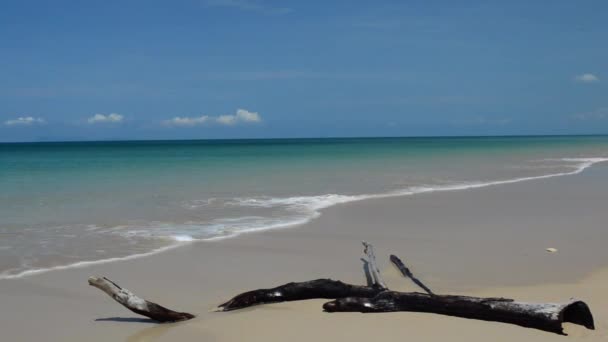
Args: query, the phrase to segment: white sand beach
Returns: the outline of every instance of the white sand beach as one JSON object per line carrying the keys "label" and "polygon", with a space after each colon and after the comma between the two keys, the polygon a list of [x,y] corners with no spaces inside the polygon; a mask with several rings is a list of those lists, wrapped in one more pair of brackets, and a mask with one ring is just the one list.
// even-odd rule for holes
{"label": "white sand beach", "polygon": [[[418,277],[438,293],[500,296],[535,302],[559,302],[574,297],[587,301],[595,317],[597,330],[593,331],[567,324],[568,340],[603,341],[608,337],[608,298],[604,290],[608,284],[608,249],[604,247],[607,240],[608,165],[599,164],[581,174],[468,190],[432,193],[400,198],[377,199],[339,205],[325,210],[319,218],[307,224],[288,229],[245,234],[235,238],[209,242],[198,242],[144,258],[48,272],[16,279],[0,279],[0,327],[5,341],[295,341],[328,340],[365,341],[371,339],[386,341],[409,339],[435,341],[512,340],[557,341],[567,337],[512,325],[418,313],[357,314],[321,312],[322,300],[266,305],[228,313],[214,312],[216,305],[245,290],[270,287],[292,281],[301,281],[325,277],[364,285],[361,240],[374,243],[380,267],[389,286],[397,290],[416,290],[387,260],[391,252],[401,257]],[[145,298],[175,309],[195,313],[198,317],[187,322],[157,325],[127,310],[96,289],[86,285],[90,275],[104,275]],[[548,253],[545,248],[557,248],[557,253]]]}

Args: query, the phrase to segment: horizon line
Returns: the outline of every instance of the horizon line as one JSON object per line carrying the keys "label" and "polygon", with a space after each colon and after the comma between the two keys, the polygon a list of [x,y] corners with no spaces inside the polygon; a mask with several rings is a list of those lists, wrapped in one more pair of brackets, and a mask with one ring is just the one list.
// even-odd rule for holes
{"label": "horizon line", "polygon": [[527,137],[532,138],[536,137],[540,138],[545,137],[608,137],[608,133],[596,133],[594,134],[515,134],[493,135],[418,135],[396,136],[337,136],[315,137],[308,136],[298,137],[279,137],[257,138],[221,138],[169,139],[115,139],[93,140],[43,140],[21,141],[0,141],[0,144],[33,144],[56,143],[110,143],[133,142],[167,142],[190,141],[253,141],[276,140],[317,140],[342,139],[346,140],[353,139],[399,139],[432,138],[438,139],[443,138],[449,139],[450,138],[520,138]]}

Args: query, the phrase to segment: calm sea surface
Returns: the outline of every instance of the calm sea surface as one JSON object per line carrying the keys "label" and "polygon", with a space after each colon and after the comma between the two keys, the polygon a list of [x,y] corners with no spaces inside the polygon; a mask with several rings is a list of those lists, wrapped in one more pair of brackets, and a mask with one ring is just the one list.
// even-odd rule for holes
{"label": "calm sea surface", "polygon": [[0,278],[23,276],[37,271],[148,253],[197,240],[226,238],[248,231],[291,227],[308,221],[321,214],[320,210],[335,204],[378,197],[407,196],[422,192],[454,190],[577,174],[608,157],[608,137],[521,137],[325,139],[109,142],[32,143],[0,144]]}

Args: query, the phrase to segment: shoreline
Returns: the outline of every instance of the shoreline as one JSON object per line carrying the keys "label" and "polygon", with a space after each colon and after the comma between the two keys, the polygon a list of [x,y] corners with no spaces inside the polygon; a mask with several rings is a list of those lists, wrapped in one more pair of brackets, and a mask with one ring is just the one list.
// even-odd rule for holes
{"label": "shoreline", "polygon": [[307,224],[321,216],[323,211],[338,205],[371,200],[407,197],[423,194],[478,189],[502,185],[506,185],[558,177],[578,175],[597,164],[607,163],[608,158],[595,157],[589,158],[581,157],[579,158],[560,158],[561,160],[581,163],[572,171],[554,173],[542,175],[482,182],[470,182],[459,184],[439,186],[422,186],[376,194],[344,195],[334,194],[311,196],[309,197],[334,197],[343,198],[327,204],[312,207],[309,217],[295,220],[291,222],[280,223],[260,228],[247,229],[223,236],[217,236],[200,239],[193,238],[185,239],[176,239],[172,244],[142,253],[133,254],[122,257],[117,257],[95,260],[85,260],[70,264],[26,270],[15,274],[0,272],[0,281],[7,279],[16,279],[49,272],[74,268],[82,268],[94,265],[124,261],[152,256],[172,249],[202,242],[211,242],[234,238],[245,235],[283,229],[294,229]]}
{"label": "shoreline", "polygon": [[[462,191],[440,192],[351,203],[330,207],[317,219],[296,228],[266,231],[213,242],[197,242],[143,258],[43,273],[16,279],[0,280],[0,301],[5,309],[0,311],[0,325],[7,340],[39,341],[187,341],[261,341],[291,339],[295,341],[328,340],[366,341],[381,328],[384,340],[389,341],[406,336],[433,341],[449,339],[481,341],[490,336],[498,340],[556,340],[562,336],[509,325],[415,313],[375,314],[328,314],[321,311],[322,300],[267,305],[229,313],[211,312],[216,305],[243,291],[318,278],[330,278],[363,285],[361,239],[374,244],[380,268],[390,288],[409,291],[417,289],[389,265],[388,255],[392,253],[401,257],[417,276],[437,293],[491,295],[533,301],[564,301],[572,297],[580,297],[590,305],[598,327],[596,331],[580,331],[567,328],[573,339],[594,340],[606,337],[608,301],[603,289],[608,283],[608,251],[604,246],[608,233],[605,228],[608,214],[604,207],[608,196],[608,165],[600,164],[575,177],[563,177]],[[103,275],[145,298],[178,310],[198,314],[197,319],[177,324],[156,325],[141,319],[86,284],[87,277]],[[558,253],[546,253],[546,247],[557,247]]]}

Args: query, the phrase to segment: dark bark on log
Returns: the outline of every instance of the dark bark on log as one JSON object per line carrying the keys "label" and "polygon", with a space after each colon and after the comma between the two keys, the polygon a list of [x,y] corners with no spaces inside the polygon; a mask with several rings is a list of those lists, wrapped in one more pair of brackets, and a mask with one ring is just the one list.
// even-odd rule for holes
{"label": "dark bark on log", "polygon": [[430,288],[429,288],[413,275],[413,274],[404,264],[398,257],[394,255],[390,255],[390,259],[393,264],[397,267],[404,276],[404,277],[409,278],[417,285],[430,295],[434,295],[434,294]]}
{"label": "dark bark on log", "polygon": [[268,289],[260,289],[247,292],[241,294],[218,306],[223,311],[228,311],[240,309],[256,305],[301,300],[322,298],[325,299],[333,299],[349,297],[371,298],[383,291],[381,287],[373,287],[347,284],[339,281],[328,279],[318,279],[305,282],[294,282]]}
{"label": "dark bark on log", "polygon": [[588,307],[584,302],[575,300],[562,304],[545,303],[541,304],[519,302],[503,298],[483,298],[463,296],[441,295],[432,295],[420,293],[406,293],[390,291],[385,291],[372,298],[357,298],[353,297],[338,299],[324,304],[323,309],[328,312],[362,312],[366,313],[407,311],[414,312],[424,312],[482,320],[509,323],[556,333],[563,334],[562,323],[569,322],[584,326],[589,329],[594,329],[594,323],[592,315]]}
{"label": "dark bark on log", "polygon": [[161,323],[188,320],[194,318],[195,316],[189,313],[183,312],[177,312],[166,308],[160,305],[143,299],[138,297],[128,290],[120,287],[115,283],[104,277],[90,277],[88,280],[89,285],[98,288],[131,311],[150,318]]}
{"label": "dark bark on log", "polygon": [[231,311],[256,305],[317,298],[336,299],[323,305],[323,309],[328,312],[389,312],[404,311],[433,313],[451,316],[507,323],[563,334],[562,323],[569,322],[584,326],[589,329],[594,329],[593,317],[586,303],[575,300],[562,304],[545,303],[541,304],[518,302],[504,298],[487,298],[447,295],[436,295],[418,279],[412,273],[396,256],[392,255],[391,260],[405,276],[410,278],[427,293],[389,291],[381,277],[375,258],[373,246],[363,241],[367,258],[367,264],[372,282],[372,286],[362,286],[349,284],[329,279],[320,279],[304,282],[290,283],[269,289],[260,289],[243,293],[224,303],[219,306],[221,311]]}

